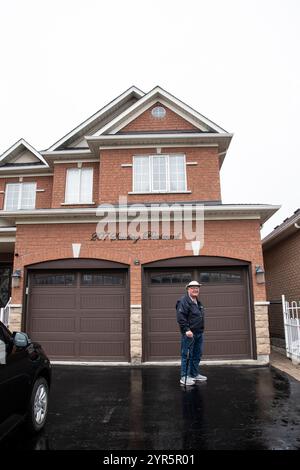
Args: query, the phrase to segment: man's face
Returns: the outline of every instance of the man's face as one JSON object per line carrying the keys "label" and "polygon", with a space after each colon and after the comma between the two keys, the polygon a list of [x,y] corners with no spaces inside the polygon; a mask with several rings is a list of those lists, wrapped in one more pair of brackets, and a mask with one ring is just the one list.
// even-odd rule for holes
{"label": "man's face", "polygon": [[191,298],[195,298],[199,295],[199,291],[200,291],[199,287],[189,287],[188,290],[188,294],[189,294]]}

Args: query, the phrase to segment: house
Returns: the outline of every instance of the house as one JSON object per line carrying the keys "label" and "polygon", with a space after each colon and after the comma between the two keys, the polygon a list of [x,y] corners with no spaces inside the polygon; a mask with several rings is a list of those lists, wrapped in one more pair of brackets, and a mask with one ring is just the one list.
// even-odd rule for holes
{"label": "house", "polygon": [[282,301],[283,294],[288,302],[296,301],[300,302],[300,272],[299,268],[300,264],[300,209],[297,209],[294,214],[287,218],[269,234],[262,241],[265,268],[266,272],[266,283],[267,297],[270,302],[269,311],[269,321],[271,344],[277,347],[285,349],[285,337],[283,320]]}
{"label": "house", "polygon": [[0,200],[2,283],[2,305],[10,296],[10,276],[12,272],[10,319],[11,329],[23,329],[43,345],[52,360],[83,361],[120,361],[134,363],[179,359],[179,332],[175,317],[175,302],[184,292],[186,283],[195,278],[202,283],[201,299],[206,308],[205,358],[209,360],[252,360],[266,363],[269,357],[269,334],[265,285],[257,282],[256,269],[263,264],[260,227],[279,207],[270,205],[244,204],[221,204],[220,171],[233,135],[158,86],[146,94],[135,87],[131,87],[46,150],[38,151],[22,139],[5,152],[0,159]]}

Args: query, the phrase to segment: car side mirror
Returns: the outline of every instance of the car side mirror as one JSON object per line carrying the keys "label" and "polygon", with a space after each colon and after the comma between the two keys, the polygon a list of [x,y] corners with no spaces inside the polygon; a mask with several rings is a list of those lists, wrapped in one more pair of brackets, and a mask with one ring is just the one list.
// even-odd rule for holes
{"label": "car side mirror", "polygon": [[14,342],[15,346],[20,347],[26,347],[29,343],[29,339],[27,335],[27,334],[20,332],[16,332],[14,335]]}

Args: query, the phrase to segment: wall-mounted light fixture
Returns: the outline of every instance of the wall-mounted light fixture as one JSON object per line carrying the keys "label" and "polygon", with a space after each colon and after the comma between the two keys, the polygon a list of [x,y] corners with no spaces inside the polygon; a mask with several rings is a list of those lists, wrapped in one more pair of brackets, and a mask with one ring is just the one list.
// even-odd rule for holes
{"label": "wall-mounted light fixture", "polygon": [[12,288],[16,288],[20,287],[21,271],[22,270],[15,270],[13,274],[12,275]]}
{"label": "wall-mounted light fixture", "polygon": [[255,268],[256,280],[257,284],[261,284],[265,283],[265,272],[262,266],[258,265],[256,265]]}
{"label": "wall-mounted light fixture", "polygon": [[134,265],[140,265],[140,263],[139,259],[134,259]]}

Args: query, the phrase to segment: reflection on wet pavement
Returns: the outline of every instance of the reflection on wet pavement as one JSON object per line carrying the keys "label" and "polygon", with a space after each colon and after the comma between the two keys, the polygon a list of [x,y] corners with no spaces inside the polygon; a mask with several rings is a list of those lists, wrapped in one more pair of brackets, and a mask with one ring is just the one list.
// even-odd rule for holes
{"label": "reflection on wet pavement", "polygon": [[183,450],[226,449],[231,450],[300,449],[300,383],[286,375],[267,367],[229,366],[211,366],[203,366],[203,373],[208,376],[208,382],[185,388],[179,384],[179,368],[174,366],[114,367],[54,366],[48,420],[44,431],[37,436],[29,437],[21,427],[2,442],[1,449],[48,450],[118,449],[123,450],[153,449],[157,450],[172,449]]}

